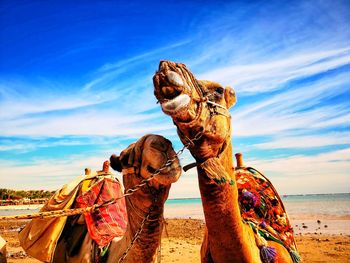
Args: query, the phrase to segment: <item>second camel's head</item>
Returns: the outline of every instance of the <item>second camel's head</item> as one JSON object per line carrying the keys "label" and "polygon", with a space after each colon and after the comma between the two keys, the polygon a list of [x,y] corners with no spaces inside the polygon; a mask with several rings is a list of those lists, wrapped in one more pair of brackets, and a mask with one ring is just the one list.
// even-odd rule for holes
{"label": "second camel's head", "polygon": [[181,175],[182,170],[178,159],[170,141],[159,135],[154,135],[145,135],[136,142],[130,145],[124,150],[121,152],[120,156],[114,155],[110,156],[110,165],[115,170],[123,173],[123,182],[126,189],[132,188],[143,180],[153,176],[154,178],[147,183],[149,187],[157,190],[165,188],[166,190],[166,199],[171,184],[177,181]]}

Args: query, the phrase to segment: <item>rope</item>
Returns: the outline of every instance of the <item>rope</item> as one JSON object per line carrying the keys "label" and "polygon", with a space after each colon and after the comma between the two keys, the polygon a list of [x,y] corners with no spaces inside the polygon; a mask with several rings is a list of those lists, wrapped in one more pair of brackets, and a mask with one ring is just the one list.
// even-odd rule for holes
{"label": "rope", "polygon": [[0,220],[22,219],[47,218],[51,218],[58,217],[69,216],[86,213],[90,213],[99,208],[105,206],[115,203],[115,202],[120,199],[125,197],[124,196],[117,199],[114,199],[102,204],[94,205],[89,207],[83,208],[66,209],[62,210],[50,211],[41,212],[32,214],[24,215],[4,216],[0,216]]}
{"label": "rope", "polygon": [[52,211],[42,212],[26,215],[5,216],[1,216],[0,219],[1,220],[20,219],[25,219],[44,218],[51,218],[55,217],[68,216],[80,214],[88,212],[95,210],[95,209],[94,205],[93,207],[81,208],[75,209],[71,209]]}

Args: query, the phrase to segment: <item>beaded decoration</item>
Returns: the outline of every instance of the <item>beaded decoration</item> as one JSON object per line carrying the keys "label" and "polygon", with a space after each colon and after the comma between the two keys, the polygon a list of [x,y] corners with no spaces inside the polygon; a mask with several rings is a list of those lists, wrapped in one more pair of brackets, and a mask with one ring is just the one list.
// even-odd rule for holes
{"label": "beaded decoration", "polygon": [[292,228],[287,214],[283,204],[277,192],[271,183],[263,174],[251,167],[240,167],[236,169],[236,180],[239,193],[239,204],[243,221],[251,226],[254,231],[256,243],[260,250],[260,254],[262,262],[267,263],[274,262],[276,255],[276,250],[272,247],[268,246],[267,240],[272,240],[283,245],[289,252],[294,263],[300,263],[301,259],[297,251],[296,245]]}

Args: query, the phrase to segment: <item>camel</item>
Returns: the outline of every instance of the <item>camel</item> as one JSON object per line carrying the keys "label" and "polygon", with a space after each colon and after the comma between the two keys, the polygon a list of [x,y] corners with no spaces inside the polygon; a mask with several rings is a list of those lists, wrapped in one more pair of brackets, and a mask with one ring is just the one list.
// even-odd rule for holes
{"label": "camel", "polygon": [[[142,183],[146,179],[151,179],[138,190],[132,194],[125,197],[128,221],[125,234],[120,238],[114,238],[110,244],[107,252],[103,261],[108,263],[123,262],[155,262],[157,249],[160,245],[163,226],[163,213],[165,201],[167,200],[171,184],[177,181],[181,174],[181,167],[178,159],[170,141],[159,135],[145,135],[135,143],[132,144],[122,151],[120,156],[112,155],[110,158],[110,164],[113,169],[123,173],[123,182],[125,189],[125,194],[130,189]],[[65,262],[94,262],[94,256],[92,252],[94,246],[91,238],[87,235],[78,254],[74,257],[66,258]],[[134,237],[137,237],[134,242]]]}
{"label": "camel", "polygon": [[202,80],[197,80],[184,64],[167,61],[161,61],[158,70],[153,77],[154,89],[154,94],[161,106],[162,111],[171,117],[175,125],[180,139],[187,146],[196,162],[200,190],[206,225],[205,234],[201,249],[201,262],[297,262],[301,261],[296,252],[294,237],[290,237],[292,241],[290,246],[286,247],[282,241],[276,239],[273,241],[261,235],[262,231],[261,227],[253,222],[244,220],[239,202],[244,194],[244,189],[238,189],[232,155],[231,132],[231,117],[228,109],[236,103],[236,96],[234,90],[229,87],[224,88],[218,83]]}
{"label": "camel", "polygon": [[[149,178],[154,174],[154,179],[150,181],[138,191],[131,195],[126,197],[126,201],[128,218],[128,223],[126,233],[120,241],[112,242],[108,258],[107,263],[116,262],[123,254],[130,245],[144,218],[148,217],[143,230],[140,234],[134,245],[123,262],[154,262],[156,258],[156,252],[159,245],[160,245],[163,226],[163,213],[165,201],[167,200],[171,184],[177,181],[181,174],[182,170],[178,159],[170,141],[159,135],[146,135],[123,151],[119,157],[112,154],[110,159],[112,168],[123,173],[123,182],[126,189],[132,188],[143,180]],[[158,173],[157,172],[161,167],[166,167]],[[173,162],[167,164],[170,159]]]}
{"label": "camel", "polygon": [[7,262],[6,255],[6,242],[0,235],[0,263],[5,263]]}

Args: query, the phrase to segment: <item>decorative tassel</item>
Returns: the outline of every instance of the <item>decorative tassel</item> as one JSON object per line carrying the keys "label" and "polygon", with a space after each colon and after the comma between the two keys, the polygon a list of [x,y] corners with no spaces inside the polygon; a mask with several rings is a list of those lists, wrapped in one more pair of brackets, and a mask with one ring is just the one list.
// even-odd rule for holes
{"label": "decorative tassel", "polygon": [[262,246],[261,248],[260,246],[260,255],[262,262],[267,263],[273,263],[275,261],[275,257],[277,254],[275,248],[266,246]]}
{"label": "decorative tassel", "polygon": [[301,257],[297,251],[295,250],[290,250],[289,252],[293,261],[293,263],[300,263],[301,261]]}
{"label": "decorative tassel", "polygon": [[259,233],[257,229],[256,228],[255,239],[256,243],[260,250],[260,256],[263,263],[274,263],[275,257],[277,254],[277,253],[274,247],[269,247],[267,242]]}
{"label": "decorative tassel", "polygon": [[211,179],[217,184],[219,185],[228,182],[229,182],[232,186],[234,182],[230,175],[227,172],[221,163],[219,159],[219,158],[214,157],[216,158],[210,158],[200,165],[202,169],[206,170],[205,171],[207,176]]}

